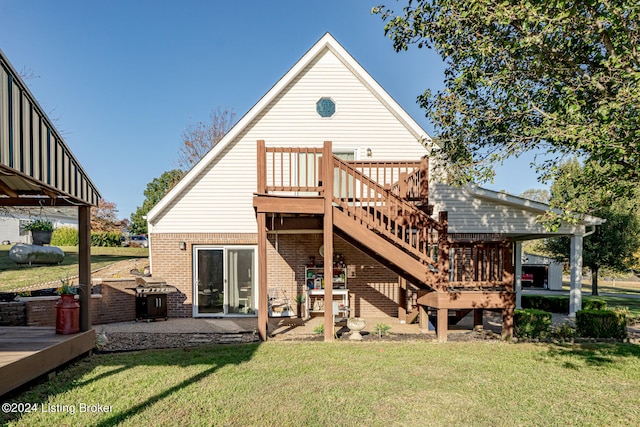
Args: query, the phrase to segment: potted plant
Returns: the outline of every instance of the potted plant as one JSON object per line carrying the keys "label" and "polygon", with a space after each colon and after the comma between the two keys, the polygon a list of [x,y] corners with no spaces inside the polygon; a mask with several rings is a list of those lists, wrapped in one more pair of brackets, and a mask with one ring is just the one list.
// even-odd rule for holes
{"label": "potted plant", "polygon": [[77,288],[72,286],[69,279],[60,279],[61,285],[57,290],[60,298],[56,304],[56,334],[71,334],[79,332],[79,303],[75,301],[75,296],[77,293]]}
{"label": "potted plant", "polygon": [[36,219],[24,227],[24,229],[30,231],[32,236],[32,241],[34,245],[50,244],[53,230],[53,225],[51,221],[40,219]]}

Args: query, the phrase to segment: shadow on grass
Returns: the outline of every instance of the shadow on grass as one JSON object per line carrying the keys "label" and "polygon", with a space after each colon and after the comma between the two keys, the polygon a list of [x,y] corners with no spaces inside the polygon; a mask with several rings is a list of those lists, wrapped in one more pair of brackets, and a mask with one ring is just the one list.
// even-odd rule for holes
{"label": "shadow on grass", "polygon": [[[169,384],[155,386],[157,391],[148,397],[134,402],[104,402],[113,406],[113,411],[93,425],[104,427],[117,425],[143,412],[153,405],[193,384],[203,381],[227,365],[237,365],[250,360],[261,343],[206,346],[180,349],[148,350],[128,353],[104,354],[87,357],[70,365],[54,378],[43,382],[19,393],[12,393],[8,396],[3,396],[3,402],[18,402],[45,403],[77,388],[88,387],[100,381],[108,381],[111,377],[141,366],[156,367],[160,366],[170,370],[194,366],[202,366],[202,370],[173,385]],[[21,419],[21,414],[12,413],[0,413],[0,420],[3,424]],[[96,369],[106,367],[108,370],[88,379],[83,379]],[[88,395],[85,399],[99,401],[101,397]],[[122,408],[117,406],[126,405]]]}
{"label": "shadow on grass", "polygon": [[[552,357],[559,358],[569,357],[582,359],[587,366],[591,367],[606,366],[614,364],[618,362],[620,358],[640,358],[640,346],[629,343],[577,343],[575,344],[564,344],[550,345],[547,354]],[[565,368],[579,370],[579,366],[570,362],[565,362]]]}

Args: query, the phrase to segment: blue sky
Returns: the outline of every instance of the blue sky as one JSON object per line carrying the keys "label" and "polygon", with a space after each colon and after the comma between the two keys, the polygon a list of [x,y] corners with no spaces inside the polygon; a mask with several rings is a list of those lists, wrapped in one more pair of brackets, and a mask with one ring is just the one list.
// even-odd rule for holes
{"label": "blue sky", "polygon": [[[36,75],[25,82],[54,123],[105,199],[117,203],[120,217],[128,217],[143,202],[146,185],[165,171],[175,168],[182,132],[188,124],[207,119],[210,111],[218,106],[231,106],[239,118],[248,111],[325,32],[330,32],[427,132],[432,133],[433,127],[416,104],[416,97],[427,88],[442,88],[443,62],[432,52],[415,48],[395,54],[390,40],[384,36],[383,22],[369,10],[380,1],[352,0],[302,1],[284,0],[205,1],[187,0],[174,1],[0,0],[0,47],[18,71],[25,69]],[[509,162],[499,169],[495,182],[484,187],[518,194],[529,188],[541,188],[528,164],[528,159]]]}

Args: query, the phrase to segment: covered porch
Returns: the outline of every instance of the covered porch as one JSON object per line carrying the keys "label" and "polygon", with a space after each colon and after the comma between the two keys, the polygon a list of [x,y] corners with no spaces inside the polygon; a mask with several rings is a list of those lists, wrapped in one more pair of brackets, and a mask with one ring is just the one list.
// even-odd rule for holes
{"label": "covered porch", "polygon": [[72,336],[57,336],[54,328],[2,327],[1,366],[2,379],[0,395],[72,359],[88,352],[93,348],[95,334],[91,327],[90,302],[91,267],[90,230],[91,206],[97,206],[100,194],[93,183],[5,55],[0,50],[0,146],[0,207],[35,207],[44,210],[63,206],[77,208],[79,244],[78,256],[80,311],[80,332]]}

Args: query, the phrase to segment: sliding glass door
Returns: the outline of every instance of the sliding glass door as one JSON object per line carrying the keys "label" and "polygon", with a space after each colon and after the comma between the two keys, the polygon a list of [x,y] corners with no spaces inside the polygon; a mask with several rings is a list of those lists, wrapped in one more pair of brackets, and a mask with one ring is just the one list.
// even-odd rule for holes
{"label": "sliding glass door", "polygon": [[194,316],[247,315],[255,315],[256,302],[256,254],[255,247],[241,247],[237,246],[221,247],[210,247],[202,246],[194,248],[194,299],[193,312]]}

